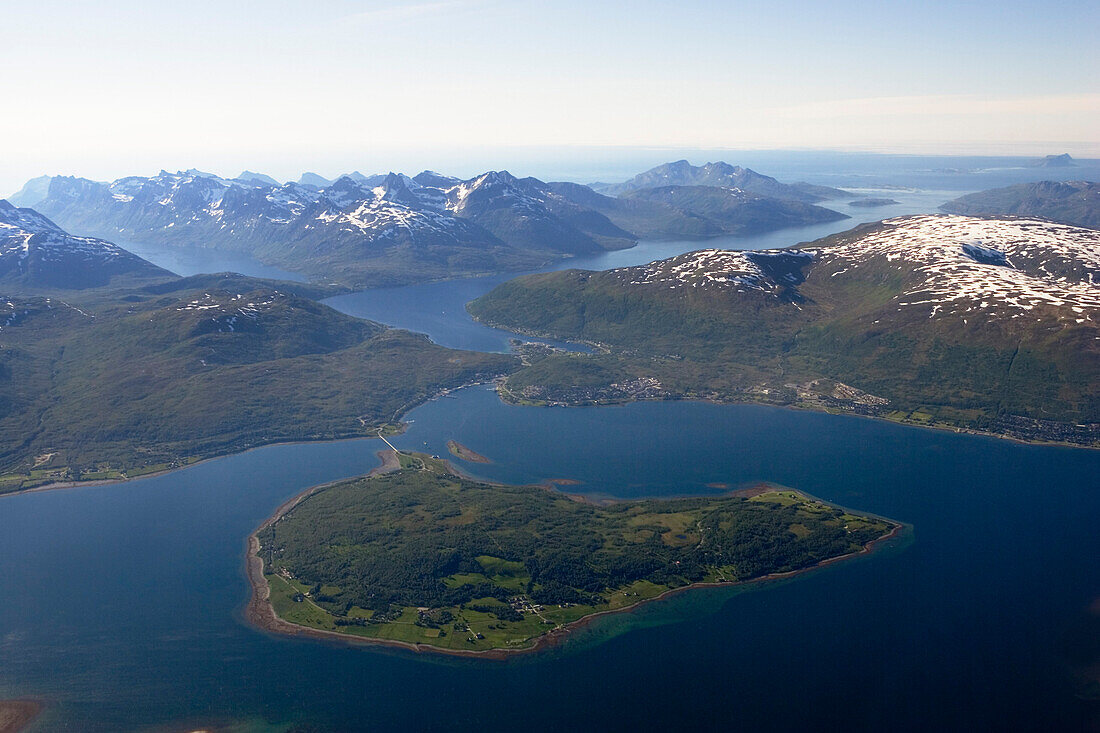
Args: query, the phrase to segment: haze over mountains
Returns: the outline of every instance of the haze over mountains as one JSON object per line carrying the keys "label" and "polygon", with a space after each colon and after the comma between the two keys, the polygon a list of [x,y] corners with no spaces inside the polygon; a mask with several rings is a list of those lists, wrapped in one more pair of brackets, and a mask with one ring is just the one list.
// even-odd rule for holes
{"label": "haze over mountains", "polygon": [[[125,241],[223,249],[346,287],[392,285],[475,274],[531,269],[563,257],[590,255],[631,246],[640,238],[697,238],[753,233],[842,219],[845,215],[809,203],[845,192],[806,184],[787,185],[747,169],[716,163],[697,168],[675,162],[640,175],[615,198],[578,184],[546,183],[534,178],[517,178],[506,172],[489,172],[464,181],[427,170],[413,177],[395,173],[368,176],[355,172],[331,181],[309,172],[296,182],[279,184],[265,175],[247,171],[231,180],[193,169],[147,177],[129,177],[106,183],[71,177],[50,177],[43,196],[43,179],[30,182],[16,198],[32,204],[70,230]],[[645,187],[648,180],[663,185]]]}
{"label": "haze over mountains", "polygon": [[1068,153],[1056,154],[1048,155],[1034,163],[1034,166],[1039,167],[1056,168],[1075,167],[1076,163]]}
{"label": "haze over mountains", "polygon": [[599,215],[557,198],[533,179],[516,179],[506,173],[490,173],[463,183],[429,175],[420,176],[432,186],[399,174],[357,179],[346,175],[323,189],[297,183],[275,186],[252,179],[230,181],[194,172],[162,173],[150,178],[130,177],[107,184],[62,176],[51,181],[48,196],[38,205],[71,229],[148,242],[220,248],[242,253],[323,280],[336,280],[347,285],[385,285],[480,273],[532,268],[565,255],[588,254],[633,244],[633,237]]}
{"label": "haze over mountains", "polygon": [[658,166],[640,174],[625,182],[617,184],[592,183],[593,189],[606,194],[617,195],[637,190],[670,186],[703,186],[738,189],[746,193],[775,198],[811,203],[851,196],[848,192],[839,189],[800,182],[785,185],[773,178],[749,169],[719,161],[707,163],[702,166],[693,166],[686,159]]}

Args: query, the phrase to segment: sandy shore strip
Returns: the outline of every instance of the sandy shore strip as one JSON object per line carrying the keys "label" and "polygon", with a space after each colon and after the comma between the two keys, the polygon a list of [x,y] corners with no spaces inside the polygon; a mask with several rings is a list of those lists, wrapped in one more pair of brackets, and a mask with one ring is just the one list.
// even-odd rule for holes
{"label": "sandy shore strip", "polygon": [[[522,654],[530,654],[561,643],[570,633],[586,626],[600,617],[633,611],[645,605],[693,589],[742,586],[789,578],[849,559],[870,553],[901,534],[908,525],[880,517],[875,517],[892,524],[891,531],[863,546],[860,550],[830,558],[809,567],[781,573],[774,573],[739,582],[701,582],[670,589],[652,598],[641,600],[629,606],[597,612],[555,629],[532,640],[529,646],[513,649],[468,650],[443,648],[429,644],[370,638],[294,624],[279,617],[270,602],[270,588],[263,571],[264,563],[259,555],[260,545],[258,534],[303,500],[320,489],[340,482],[332,482],[310,489],[281,505],[271,517],[261,524],[247,539],[246,570],[252,592],[246,611],[247,621],[268,632],[333,641],[355,646],[378,646],[410,650],[414,652],[490,660],[503,660]],[[397,463],[397,456],[391,451],[378,452],[385,463],[367,475],[375,475],[398,469],[398,465],[387,465],[387,460]],[[761,494],[760,488],[754,487],[748,491]]]}
{"label": "sandy shore strip", "polygon": [[44,708],[42,703],[32,700],[0,700],[0,733],[17,733],[23,730],[38,717]]}

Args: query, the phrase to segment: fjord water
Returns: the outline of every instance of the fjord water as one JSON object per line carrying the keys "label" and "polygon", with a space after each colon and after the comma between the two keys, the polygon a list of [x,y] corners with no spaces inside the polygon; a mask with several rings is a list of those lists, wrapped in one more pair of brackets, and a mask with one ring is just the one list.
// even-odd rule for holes
{"label": "fjord water", "polygon": [[[908,522],[913,530],[879,552],[784,581],[750,588],[697,591],[603,620],[557,649],[505,663],[462,661],[273,636],[247,626],[242,613],[249,591],[243,568],[245,537],[284,500],[317,483],[364,473],[377,464],[378,440],[274,446],[130,483],[0,497],[0,698],[30,696],[48,703],[39,730],[174,730],[223,725],[235,730],[284,730],[298,723],[311,730],[649,729],[662,727],[761,730],[1076,730],[1096,721],[1096,708],[1075,697],[1071,659],[1089,609],[1100,605],[1099,451],[1020,445],[994,439],[902,427],[882,422],[763,407],[666,402],[565,410],[506,407],[487,388],[478,386],[412,410],[398,446],[446,455],[446,440],[455,439],[495,461],[466,468],[487,479],[516,482],[574,479],[570,492],[628,497],[695,494],[762,480],[788,484],[830,501]],[[483,278],[342,296],[328,302],[348,312],[427,333],[441,345],[503,351],[513,334],[475,324],[463,306],[504,278]],[[853,220],[731,241],[643,243],[636,248],[556,265],[602,268],[636,264],[703,247],[782,247],[883,217],[929,211],[960,192],[889,192],[901,205],[864,211],[833,203]],[[141,254],[171,269],[240,269],[257,276],[286,276],[245,261],[217,268],[148,247]],[[809,177],[813,182],[852,186],[852,181]]]}
{"label": "fjord water", "polygon": [[531,730],[691,727],[756,730],[1080,729],[1091,710],[1075,696],[1065,653],[1075,626],[1100,595],[1100,537],[1094,527],[1100,508],[1100,452],[1026,445],[855,418],[761,407],[658,402],[609,408],[539,409],[505,406],[488,387],[474,387],[415,409],[398,447],[444,453],[451,437],[495,460],[474,469],[485,478],[518,482],[560,478],[582,481],[568,490],[598,495],[656,496],[717,491],[706,485],[774,481],[850,507],[912,523],[912,533],[880,552],[746,592],[724,589],[692,592],[595,625],[558,649],[504,663],[452,660],[267,635],[245,624],[241,611],[250,591],[243,573],[244,537],[281,502],[308,485],[364,472],[376,464],[377,439],[269,447],[130,483],[0,498],[0,573],[6,590],[0,608],[0,697],[33,696],[50,704],[40,730],[125,730],[227,724],[254,731],[310,723],[310,730],[407,729],[485,730],[513,724]]}
{"label": "fjord water", "polygon": [[113,238],[114,242],[125,249],[144,258],[176,274],[184,277],[207,273],[235,272],[255,277],[302,282],[308,280],[305,276],[262,263],[245,254],[228,253],[203,247],[188,247],[141,243]]}

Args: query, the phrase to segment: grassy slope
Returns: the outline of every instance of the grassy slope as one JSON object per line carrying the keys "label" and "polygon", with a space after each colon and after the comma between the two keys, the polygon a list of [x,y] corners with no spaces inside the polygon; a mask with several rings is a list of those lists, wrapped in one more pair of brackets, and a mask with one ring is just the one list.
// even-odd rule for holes
{"label": "grassy slope", "polygon": [[[392,474],[341,483],[315,493],[258,536],[276,611],[285,621],[372,638],[430,644],[455,651],[529,647],[532,638],[596,612],[621,608],[695,581],[745,580],[771,573],[797,570],[857,550],[890,530],[887,521],[855,516],[788,491],[765,493],[750,499],[734,497],[630,501],[595,507],[540,487],[487,485],[457,477],[442,462],[412,459],[416,465]],[[516,597],[522,595],[531,610],[511,608]]]}
{"label": "grassy slope", "polygon": [[[1093,326],[1059,323],[1054,313],[1037,309],[1029,319],[995,321],[934,319],[914,310],[899,312],[888,304],[904,285],[904,275],[893,269],[863,266],[864,279],[840,288],[827,272],[812,272],[797,289],[798,300],[715,289],[672,290],[663,286],[623,286],[618,274],[573,271],[523,277],[504,284],[468,306],[475,317],[496,324],[565,339],[578,339],[607,344],[609,352],[590,356],[558,353],[531,357],[529,366],[508,378],[508,389],[516,400],[575,402],[612,401],[631,397],[630,389],[608,387],[646,376],[659,380],[663,391],[646,396],[704,397],[845,409],[926,423],[971,427],[1035,438],[1095,442],[1094,431],[1074,436],[1075,423],[1100,423],[1100,351]],[[889,400],[890,407],[835,398],[837,381]]]}
{"label": "grassy slope", "polygon": [[[72,308],[58,300],[32,297],[16,298],[20,317],[0,331],[0,476],[0,492],[71,478],[96,479],[133,475],[266,443],[370,435],[437,390],[508,371],[515,361],[512,357],[450,350],[433,345],[426,338],[343,315],[311,300],[270,290],[257,281],[235,279],[236,291],[211,289],[105,296]],[[232,332],[211,316],[218,308],[180,309],[195,300],[232,309],[245,302],[268,302],[253,320],[238,315]]]}

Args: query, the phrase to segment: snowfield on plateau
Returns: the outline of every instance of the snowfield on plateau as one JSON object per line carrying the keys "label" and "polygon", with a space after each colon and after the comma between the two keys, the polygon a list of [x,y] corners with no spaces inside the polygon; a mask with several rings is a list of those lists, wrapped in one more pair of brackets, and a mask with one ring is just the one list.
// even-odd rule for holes
{"label": "snowfield on plateau", "polygon": [[818,247],[759,251],[705,250],[618,271],[625,285],[660,286],[671,289],[722,288],[743,292],[753,290],[776,294],[813,277],[820,285],[826,278],[841,286],[845,279],[866,279],[873,276],[868,268],[886,268],[898,272],[903,278],[902,292],[895,297],[896,309],[925,308],[931,317],[982,313],[983,318],[1020,318],[1037,309],[1054,309],[1059,317],[1080,323],[1096,320],[1100,312],[1100,231],[1029,218],[990,219],[951,215],[918,215],[885,220],[869,231],[854,230]]}

